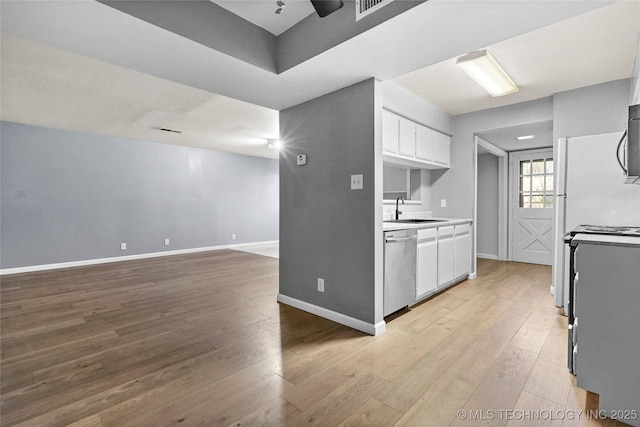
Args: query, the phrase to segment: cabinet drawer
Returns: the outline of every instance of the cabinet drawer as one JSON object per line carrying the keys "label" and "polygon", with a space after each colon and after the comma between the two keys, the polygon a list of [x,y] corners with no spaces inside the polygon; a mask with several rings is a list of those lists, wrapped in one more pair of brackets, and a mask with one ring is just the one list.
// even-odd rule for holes
{"label": "cabinet drawer", "polygon": [[433,239],[437,238],[437,228],[431,228],[427,229],[418,229],[417,234],[417,236],[418,240]]}
{"label": "cabinet drawer", "polygon": [[443,227],[438,227],[438,237],[441,238],[448,237],[452,237],[454,234],[454,226],[447,226]]}
{"label": "cabinet drawer", "polygon": [[470,228],[471,230],[470,224],[464,224],[460,225],[456,225],[455,228],[455,234],[458,235],[469,233],[470,233]]}

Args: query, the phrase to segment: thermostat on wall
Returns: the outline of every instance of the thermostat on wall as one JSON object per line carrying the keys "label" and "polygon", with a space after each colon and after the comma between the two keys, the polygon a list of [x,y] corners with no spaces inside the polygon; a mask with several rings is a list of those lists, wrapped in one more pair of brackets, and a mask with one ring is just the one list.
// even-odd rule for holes
{"label": "thermostat on wall", "polygon": [[297,157],[297,165],[306,165],[307,163],[307,155],[305,154],[298,154]]}

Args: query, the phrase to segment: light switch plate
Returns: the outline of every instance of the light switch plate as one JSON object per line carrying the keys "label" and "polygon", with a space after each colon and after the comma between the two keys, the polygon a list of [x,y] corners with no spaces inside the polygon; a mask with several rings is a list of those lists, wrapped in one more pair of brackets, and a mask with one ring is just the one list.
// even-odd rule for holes
{"label": "light switch plate", "polygon": [[307,155],[305,154],[298,154],[296,159],[297,163],[297,165],[306,165],[307,163]]}
{"label": "light switch plate", "polygon": [[446,199],[441,199],[441,207],[444,208],[446,207],[447,203],[446,204]]}
{"label": "light switch plate", "polygon": [[362,174],[359,174],[355,175],[351,175],[351,190],[363,189],[363,176]]}

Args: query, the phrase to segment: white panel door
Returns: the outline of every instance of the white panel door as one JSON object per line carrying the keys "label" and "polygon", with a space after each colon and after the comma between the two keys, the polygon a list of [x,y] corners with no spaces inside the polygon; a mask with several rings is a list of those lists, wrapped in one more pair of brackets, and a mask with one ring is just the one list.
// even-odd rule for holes
{"label": "white panel door", "polygon": [[552,150],[544,151],[537,150],[533,153],[517,153],[513,155],[511,164],[512,174],[512,217],[511,227],[512,261],[549,265],[553,263],[554,245],[554,234],[553,213],[554,201],[553,158]]}

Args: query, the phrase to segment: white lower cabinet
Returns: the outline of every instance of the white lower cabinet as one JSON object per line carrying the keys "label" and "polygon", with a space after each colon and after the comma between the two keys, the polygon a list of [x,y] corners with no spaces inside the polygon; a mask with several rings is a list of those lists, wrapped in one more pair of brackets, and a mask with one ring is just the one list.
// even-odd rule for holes
{"label": "white lower cabinet", "polygon": [[438,256],[438,289],[439,289],[453,282],[454,279],[455,257],[454,226],[446,226],[444,227],[438,227],[438,236],[437,240]]}
{"label": "white lower cabinet", "polygon": [[421,299],[435,292],[437,288],[438,278],[438,258],[437,229],[435,228],[418,230],[416,274],[416,300]]}
{"label": "white lower cabinet", "polygon": [[471,237],[470,233],[471,229],[470,224],[455,225],[454,241],[455,243],[455,279],[459,278],[470,273],[471,257]]}
{"label": "white lower cabinet", "polygon": [[469,275],[471,267],[471,223],[452,226],[446,226],[434,228],[418,229],[417,234],[417,247],[415,301],[419,301],[454,284]]}

